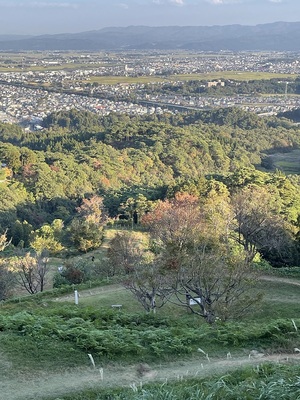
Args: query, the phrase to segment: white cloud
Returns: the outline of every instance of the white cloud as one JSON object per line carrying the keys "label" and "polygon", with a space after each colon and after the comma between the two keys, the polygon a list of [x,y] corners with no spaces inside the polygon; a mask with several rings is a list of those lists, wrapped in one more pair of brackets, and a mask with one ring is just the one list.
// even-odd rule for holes
{"label": "white cloud", "polygon": [[129,5],[124,3],[119,3],[118,6],[123,9],[129,9]]}
{"label": "white cloud", "polygon": [[236,3],[240,3],[242,1],[238,0],[205,0],[209,3],[215,5],[232,4]]}
{"label": "white cloud", "polygon": [[181,6],[185,4],[184,1],[185,0],[169,0],[169,3],[172,4],[178,5]]}
{"label": "white cloud", "polygon": [[284,1],[282,0],[269,0],[269,2],[274,3],[281,3]]}
{"label": "white cloud", "polygon": [[165,5],[169,4],[170,5],[181,6],[185,5],[185,0],[152,0],[153,5],[154,4],[161,5]]}

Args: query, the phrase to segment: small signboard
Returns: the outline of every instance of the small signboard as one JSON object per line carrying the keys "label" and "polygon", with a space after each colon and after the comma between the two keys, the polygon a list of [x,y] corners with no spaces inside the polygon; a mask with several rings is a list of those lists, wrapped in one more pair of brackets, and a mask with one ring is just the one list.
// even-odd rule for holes
{"label": "small signboard", "polygon": [[189,305],[196,305],[201,304],[201,298],[197,297],[195,298],[190,298],[189,301]]}

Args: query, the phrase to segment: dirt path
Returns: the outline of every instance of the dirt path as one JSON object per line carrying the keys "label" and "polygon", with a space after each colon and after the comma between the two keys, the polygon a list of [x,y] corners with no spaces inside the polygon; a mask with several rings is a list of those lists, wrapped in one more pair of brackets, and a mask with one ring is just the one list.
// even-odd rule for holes
{"label": "dirt path", "polygon": [[[222,374],[246,365],[257,365],[269,361],[280,363],[284,363],[291,362],[300,364],[300,355],[296,354],[292,355],[285,354],[269,355],[264,355],[258,354],[254,356],[234,357],[228,357],[228,355],[223,358],[208,360],[202,353],[198,358],[190,361],[179,361],[165,364],[161,364],[150,366],[141,364],[137,364],[125,367],[117,366],[107,366],[102,369],[100,365],[95,368],[80,368],[59,373],[44,372],[40,373],[36,376],[15,373],[13,377],[3,376],[0,377],[0,384],[1,398],[8,400],[33,400],[48,396],[53,398],[61,396],[65,394],[78,391],[89,388],[105,388],[119,386],[131,387],[135,386],[139,386],[147,382],[155,381],[164,383],[169,380],[181,380],[185,378],[210,376],[213,374]],[[0,356],[0,370],[2,362],[7,362]]]}
{"label": "dirt path", "polygon": [[275,276],[265,275],[267,276],[261,276],[260,279],[266,281],[281,283],[289,284],[297,286],[300,286],[300,281],[295,280],[295,279],[279,277]]}

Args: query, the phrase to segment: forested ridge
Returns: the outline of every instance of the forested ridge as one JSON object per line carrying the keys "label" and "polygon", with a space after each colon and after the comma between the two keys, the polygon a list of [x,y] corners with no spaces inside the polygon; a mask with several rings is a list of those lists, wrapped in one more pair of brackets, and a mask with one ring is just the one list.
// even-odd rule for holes
{"label": "forested ridge", "polygon": [[[158,116],[151,115],[139,117],[112,114],[103,118],[89,112],[63,111],[49,115],[43,122],[44,131],[25,132],[18,126],[0,123],[1,196],[0,217],[0,228],[15,245],[29,246],[33,233],[56,220],[61,220],[65,228],[71,226],[78,217],[78,209],[85,200],[98,196],[102,198],[106,216],[116,222],[121,214],[123,220],[137,222],[137,209],[143,200],[145,204],[143,210],[144,214],[150,207],[149,203],[173,197],[177,191],[205,197],[214,190],[220,193],[225,190],[231,195],[239,189],[253,185],[267,189],[279,206],[277,213],[282,217],[293,240],[297,245],[298,225],[298,216],[300,212],[300,200],[299,179],[297,175],[286,176],[280,172],[263,172],[262,165],[268,166],[264,158],[275,152],[288,152],[299,147],[299,128],[285,119],[265,118],[234,108],[174,115],[168,113]],[[282,262],[298,264],[298,256],[290,256]]]}

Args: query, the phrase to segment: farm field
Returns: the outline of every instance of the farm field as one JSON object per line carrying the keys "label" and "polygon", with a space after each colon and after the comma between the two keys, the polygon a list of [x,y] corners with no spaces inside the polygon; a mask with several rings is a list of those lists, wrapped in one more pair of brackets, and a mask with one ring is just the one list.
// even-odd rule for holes
{"label": "farm field", "polygon": [[85,69],[90,68],[90,66],[86,64],[82,63],[81,64],[69,63],[65,63],[67,64],[55,65],[36,66],[32,66],[29,68],[25,68],[23,69],[19,67],[14,67],[4,66],[0,64],[0,72],[12,72],[33,71],[42,71],[40,72],[53,71],[71,70],[80,69]]}
{"label": "farm field", "polygon": [[220,72],[203,73],[195,74],[185,74],[171,75],[166,77],[154,76],[129,77],[107,76],[91,77],[90,82],[96,82],[100,84],[104,84],[113,85],[123,83],[145,83],[171,81],[178,81],[201,80],[226,79],[233,79],[241,81],[256,80],[268,79],[277,78],[289,78],[294,79],[294,75],[288,74],[283,74],[250,72],[242,73],[244,72],[226,71]]}

